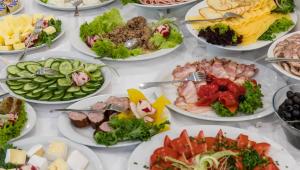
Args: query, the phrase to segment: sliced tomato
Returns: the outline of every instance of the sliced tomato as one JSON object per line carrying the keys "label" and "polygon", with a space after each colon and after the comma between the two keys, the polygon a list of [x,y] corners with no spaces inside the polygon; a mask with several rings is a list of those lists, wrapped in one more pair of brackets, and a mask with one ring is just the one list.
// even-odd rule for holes
{"label": "sliced tomato", "polygon": [[253,148],[256,144],[256,142],[249,140],[248,143],[247,147],[249,148]]}
{"label": "sliced tomato", "polygon": [[249,140],[247,135],[241,134],[240,134],[237,139],[237,144],[238,148],[246,148],[248,146]]}
{"label": "sliced tomato", "polygon": [[230,83],[232,83],[232,81],[228,79],[222,78],[218,78],[214,80],[213,83],[213,84],[217,84],[219,86],[223,86],[228,87],[226,86]]}
{"label": "sliced tomato", "polygon": [[263,170],[279,170],[279,168],[274,164],[276,163],[272,162],[268,164]]}
{"label": "sliced tomato", "polygon": [[164,147],[171,147],[171,142],[172,140],[168,137],[170,136],[166,136],[164,140]]}
{"label": "sliced tomato", "polygon": [[227,87],[228,88],[228,92],[229,90],[237,99],[240,95],[244,95],[245,93],[245,88],[234,83],[229,83]]}
{"label": "sliced tomato", "polygon": [[[192,146],[190,138],[186,130],[183,130],[180,135],[180,138],[186,143],[189,148],[189,151],[191,155],[192,156],[196,155],[194,153],[193,146]],[[190,157],[186,158],[189,159],[189,158]]]}
{"label": "sliced tomato", "polygon": [[152,155],[151,154],[150,162],[151,164],[155,164],[155,163],[160,162],[165,159],[163,158],[167,156],[170,157],[177,159],[179,155],[178,154],[178,153],[171,148],[167,147],[161,147],[157,149],[156,149]]}
{"label": "sliced tomato", "polygon": [[237,170],[243,170],[244,168],[243,169],[243,164],[241,160],[242,159],[236,158],[235,167],[236,165]]}
{"label": "sliced tomato", "polygon": [[266,155],[269,151],[270,147],[270,144],[266,143],[259,143],[255,144],[253,148],[258,152],[258,154],[262,156],[262,155]]}
{"label": "sliced tomato", "polygon": [[213,150],[215,149],[215,145],[217,141],[216,138],[212,137],[206,137],[205,140],[207,145],[207,149],[208,151]]}
{"label": "sliced tomato", "polygon": [[235,96],[230,92],[228,91],[224,91],[226,92],[220,92],[219,95],[219,100],[223,105],[227,107],[234,106],[238,106],[238,103]]}

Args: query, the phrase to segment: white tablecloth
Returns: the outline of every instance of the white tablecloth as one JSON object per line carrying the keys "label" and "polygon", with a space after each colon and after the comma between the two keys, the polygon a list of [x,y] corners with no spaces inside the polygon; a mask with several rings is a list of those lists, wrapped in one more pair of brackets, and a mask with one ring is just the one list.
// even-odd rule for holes
{"label": "white tablecloth", "polygon": [[[231,56],[245,58],[251,60],[264,56],[268,48],[257,50],[251,52],[235,53],[231,53],[219,50],[212,47],[203,48],[203,45],[199,44],[183,27],[183,31],[185,35],[185,40],[184,45],[174,52],[169,55],[158,58],[153,60],[136,62],[105,62],[116,68],[120,74],[120,77],[114,77],[110,86],[102,93],[125,93],[126,89],[134,87],[137,88],[139,83],[154,80],[166,65],[175,65],[183,59],[208,55],[215,55],[222,54],[222,56]],[[157,12],[149,10],[145,10],[131,6],[122,7],[118,1],[108,6],[88,11],[82,11],[80,18],[74,18],[72,12],[57,11],[46,8],[39,5],[32,0],[23,0],[25,3],[25,8],[21,13],[42,13],[51,14],[62,18],[66,31],[66,35],[57,42],[49,49],[45,48],[34,52],[54,51],[76,51],[71,46],[69,40],[70,32],[82,22],[93,16],[100,14],[105,10],[114,7],[122,8],[123,12],[131,15],[134,13],[154,18],[159,16]],[[252,121],[233,123],[225,123],[205,121],[198,120],[182,116],[176,113],[172,113],[173,126],[179,127],[189,125],[201,125],[206,124],[235,126],[259,133],[261,135],[272,139],[286,148],[294,157],[300,165],[300,152],[288,143],[280,125],[274,115],[269,116],[258,120]],[[67,107],[68,105],[51,105],[32,104],[38,114],[38,120],[36,126],[29,134],[24,137],[39,136],[61,136],[56,125],[57,121],[57,114],[49,113],[49,109]],[[107,149],[102,149],[92,148],[97,154],[103,163],[105,170],[123,170],[127,168],[127,161],[134,147],[129,148]],[[0,67],[3,67],[3,63],[10,63],[16,61],[18,55],[13,56],[0,56]],[[188,7],[172,10],[170,16],[175,16],[182,19]],[[261,127],[256,127],[257,122],[263,122]],[[150,88],[149,93],[154,91]],[[296,29],[300,27],[298,25]],[[262,63],[260,59],[259,63]]]}

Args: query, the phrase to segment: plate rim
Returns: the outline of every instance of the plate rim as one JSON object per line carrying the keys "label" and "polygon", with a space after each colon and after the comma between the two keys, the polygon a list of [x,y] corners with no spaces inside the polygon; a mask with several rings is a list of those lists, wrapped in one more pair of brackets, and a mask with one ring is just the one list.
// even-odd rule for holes
{"label": "plate rim", "polygon": [[[296,25],[298,22],[298,16],[296,11],[292,13],[289,13],[293,22],[295,22],[293,26],[286,31],[284,32],[279,33],[274,40],[270,41],[261,41],[264,43],[259,46],[255,45],[257,42],[244,46],[225,46],[217,45],[206,42],[207,41],[203,38],[198,37],[197,34],[190,24],[186,24],[186,27],[189,33],[195,38],[199,41],[206,44],[206,45],[210,45],[219,49],[221,49],[231,51],[250,51],[259,49],[271,44],[272,43],[281,37],[287,34],[294,29]],[[207,7],[206,1],[201,1],[201,2],[190,8],[186,13],[184,18],[185,18],[186,21],[190,15],[191,11],[195,9],[193,8],[200,8]],[[254,45],[252,48],[251,45]]]}
{"label": "plate rim", "polygon": [[[67,101],[44,101],[28,99],[23,97],[23,96],[15,94],[12,90],[10,90],[6,84],[2,82],[0,82],[0,87],[11,95],[18,98],[22,99],[28,102],[40,104],[50,104],[48,105],[57,104],[64,104],[71,103],[91,97],[100,93],[104,90],[111,84],[112,78],[112,73],[110,69],[104,67],[101,69],[102,71],[105,79],[103,85],[96,91],[84,97],[71,100]],[[79,60],[91,63],[96,63],[105,65],[104,63],[99,60],[97,60],[84,56],[87,58],[80,58],[79,55],[83,55],[75,52],[65,51],[46,51],[48,52],[43,52],[31,54],[26,56],[23,61],[30,61],[36,59],[40,59],[40,61],[43,57],[44,59],[57,57],[58,58],[79,59]],[[2,78],[6,77],[7,73],[6,68],[7,70],[7,66],[14,65],[14,63],[6,65],[1,71],[0,69],[0,77]]]}
{"label": "plate rim", "polygon": [[[166,106],[170,109],[176,113],[187,117],[194,118],[200,120],[205,120],[217,122],[233,122],[244,121],[253,120],[265,117],[270,115],[274,113],[273,107],[271,106],[270,106],[263,111],[262,112],[250,115],[230,117],[223,117],[219,116],[217,117],[199,116],[198,114],[189,112],[182,109],[176,106],[172,103],[172,104]],[[228,57],[218,56],[218,58],[223,58],[227,59],[241,63],[254,63],[253,61],[245,59],[234,57]],[[282,80],[279,82],[283,84],[283,86],[287,84],[282,77],[277,74],[277,72],[261,64],[257,63],[254,64],[258,65],[266,69],[267,69],[277,75],[278,80]],[[164,93],[162,93],[161,87],[157,87],[154,92],[156,96],[164,95]],[[155,78],[158,80],[162,80],[164,73],[160,74]],[[195,59],[191,58],[193,59],[189,59],[186,61],[180,61],[185,63],[194,61]],[[168,70],[174,68],[173,66],[169,66],[166,70]],[[210,59],[215,57],[206,57],[206,58]],[[256,115],[261,113],[264,112],[264,114],[258,115]],[[179,64],[178,62],[177,65]]]}
{"label": "plate rim", "polygon": [[172,9],[181,7],[192,4],[193,3],[200,1],[198,0],[192,0],[188,1],[181,3],[169,5],[147,5],[136,3],[129,3],[137,7],[151,9]]}
{"label": "plate rim", "polygon": [[[219,125],[192,125],[188,126],[184,126],[172,129],[172,130],[156,135],[154,140],[157,140],[159,137],[161,141],[161,145],[156,147],[157,148],[163,145],[163,140],[164,136],[169,134],[170,133],[176,133],[179,135],[185,129],[186,129],[188,133],[192,133],[189,131],[194,131],[194,129],[200,129],[197,131],[204,130],[204,135],[208,128],[209,129],[213,129],[217,131],[221,129],[224,131],[224,129],[226,129],[226,133],[232,133],[232,131],[245,134],[249,136],[249,138],[259,138],[259,142],[260,141],[268,142],[271,146],[275,146],[277,148],[281,148],[283,152],[286,152],[287,156],[289,156],[292,160],[291,164],[293,164],[293,167],[297,167],[297,163],[294,157],[281,145],[272,139],[265,137],[261,135],[256,132],[252,132],[248,130],[241,128],[231,126]],[[147,141],[142,143],[134,149],[129,158],[127,165],[127,170],[132,170],[131,166],[134,162],[133,157],[140,148],[146,147],[149,143],[151,146],[151,141]],[[150,157],[152,155],[149,155],[149,159]]]}
{"label": "plate rim", "polygon": [[[110,146],[101,145],[101,144],[92,143],[94,141],[90,141],[91,143],[87,143],[85,142],[76,140],[73,136],[72,138],[71,135],[69,132],[69,131],[71,128],[73,132],[71,133],[76,133],[77,135],[81,135],[80,134],[73,130],[73,126],[70,122],[66,114],[61,114],[58,118],[58,124],[57,126],[61,134],[68,139],[77,143],[88,146],[99,148],[117,148],[134,146],[139,144],[143,141],[126,141],[129,143],[118,143],[114,145]],[[99,101],[99,98],[106,98],[106,99],[111,96],[114,96],[123,97],[127,95],[124,93],[111,93],[109,94],[98,95],[79,101],[74,103],[68,106],[67,109],[71,109],[75,107],[74,106],[81,102],[85,102],[87,100],[95,100],[95,102]],[[171,123],[170,127],[173,128],[172,123],[172,117],[170,112],[166,107],[165,112],[168,117],[168,119]],[[65,127],[68,126],[68,132]],[[66,121],[68,121],[68,124],[66,125]],[[147,96],[148,96],[148,94],[144,94]]]}

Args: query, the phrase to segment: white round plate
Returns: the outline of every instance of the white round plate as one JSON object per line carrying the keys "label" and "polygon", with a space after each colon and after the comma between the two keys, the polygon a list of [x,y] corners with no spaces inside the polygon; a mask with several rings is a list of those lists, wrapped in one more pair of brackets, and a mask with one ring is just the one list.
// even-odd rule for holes
{"label": "white round plate", "polygon": [[[137,61],[148,60],[160,57],[168,54],[174,51],[183,44],[183,42],[173,48],[163,49],[159,50],[149,53],[136,56],[134,56],[124,59],[114,59],[106,57],[102,58],[99,58],[99,56],[86,45],[85,42],[82,41],[79,35],[80,35],[80,27],[78,27],[72,32],[71,39],[70,41],[73,47],[82,53],[102,60],[113,61]],[[125,20],[127,20],[127,16],[121,15],[124,19]],[[147,18],[148,21],[153,22],[153,20],[148,20]],[[184,38],[182,31],[181,33],[183,38]],[[133,17],[129,17],[128,19],[132,18]],[[122,15],[122,11],[120,11],[121,13]],[[81,25],[84,23],[80,24]]]}
{"label": "white round plate", "polygon": [[64,142],[67,146],[68,144],[68,156],[69,154],[69,153],[75,150],[77,150],[81,153],[87,158],[89,162],[87,167],[86,170],[104,170],[103,166],[100,160],[96,154],[90,149],[89,148],[75,143],[68,140],[64,138],[57,137],[43,136],[35,136],[37,137],[32,137],[13,142],[13,145],[21,149],[27,150],[29,149],[35,145],[40,144],[42,145],[46,148],[49,144],[51,142],[55,141],[59,141]]}
{"label": "white round plate", "polygon": [[[62,51],[57,51],[53,52],[49,52],[37,53],[31,55],[27,55],[24,59],[24,61],[34,61],[45,60],[49,58],[58,58],[75,59],[90,63],[105,65],[105,64],[98,60],[92,59],[84,55],[72,52]],[[93,96],[102,91],[109,85],[111,81],[112,75],[111,70],[106,67],[102,67],[102,71],[104,78],[104,82],[102,86],[97,91],[82,98],[75,99],[67,101],[44,101],[29,99],[27,99],[21,96],[16,94],[11,90],[9,88],[6,84],[6,83],[1,82],[0,85],[4,90],[8,92],[13,96],[24,100],[29,102],[43,104],[60,104],[76,102],[77,101]],[[7,76],[7,69],[8,65],[0,71],[0,78],[6,78]]]}
{"label": "white round plate", "polygon": [[[102,145],[98,144],[94,141],[93,134],[95,130],[91,127],[82,128],[78,128],[72,125],[69,119],[67,114],[63,113],[59,116],[58,123],[58,127],[60,131],[64,136],[73,141],[81,144],[89,146],[102,148],[105,147],[114,148],[119,147],[123,147],[135,145],[136,145],[142,142],[139,141],[129,141],[121,142],[115,145],[109,146]],[[127,95],[120,95],[108,94],[106,95],[102,95],[96,96],[86,99],[79,101],[69,106],[68,109],[87,109],[94,104],[99,101],[104,101],[110,97],[110,96],[114,96],[123,97]],[[168,116],[170,123],[171,121],[170,113],[167,108],[166,110],[165,108],[165,112]]]}
{"label": "white round plate", "polygon": [[[273,43],[268,50],[267,56],[269,57],[267,58],[275,58],[273,51],[277,44],[282,41],[291,36],[296,34],[300,34],[300,31],[296,31],[298,32],[294,32],[286,35],[280,38]],[[290,73],[285,70],[279,65],[276,63],[272,63],[272,66],[281,73],[288,77],[289,77],[296,80],[300,80],[300,77]]]}
{"label": "white round plate", "polygon": [[150,163],[149,161],[151,156],[155,149],[163,146],[163,138],[167,135],[172,139],[177,138],[185,128],[190,136],[196,136],[203,129],[205,136],[210,137],[215,137],[221,128],[225,135],[226,133],[226,137],[236,139],[240,133],[248,135],[250,140],[254,140],[256,142],[268,142],[271,146],[269,156],[276,162],[278,162],[279,169],[290,170],[294,170],[298,167],[296,162],[294,159],[283,147],[271,140],[263,137],[255,133],[241,129],[232,127],[216,125],[200,125],[196,126],[189,126],[178,129],[176,129],[154,136],[151,141],[145,142],[141,144],[135,149],[130,157],[128,162],[128,166],[127,170],[141,170],[145,166],[149,167]]}
{"label": "white round plate", "polygon": [[198,1],[199,0],[187,0],[186,2],[178,3],[170,5],[147,5],[136,3],[130,3],[133,4],[135,6],[143,8],[156,9],[162,10],[165,9],[172,9],[182,7],[186,5],[188,5]]}
{"label": "white round plate", "polygon": [[[208,111],[201,113],[192,113],[182,109],[172,104],[168,105],[169,108],[178,113],[186,116],[198,119],[214,121],[220,121],[224,122],[233,121],[243,121],[256,119],[261,118],[270,114],[274,112],[272,105],[272,101],[273,95],[279,88],[286,85],[285,81],[279,76],[278,76],[276,72],[262,65],[254,63],[250,61],[237,58],[232,58],[226,57],[226,58],[241,64],[255,64],[258,69],[259,70],[257,74],[254,78],[262,87],[262,91],[264,96],[263,99],[263,104],[264,104],[263,108],[257,110],[254,114],[250,115],[243,114],[239,114],[233,117],[223,117],[219,116],[213,111]],[[165,95],[173,104],[176,99],[177,97],[177,87],[173,85],[169,84],[170,85],[165,85],[157,88],[156,95]],[[165,81],[173,79],[172,74],[173,69],[175,69],[175,66],[170,67],[160,74],[160,76],[155,80],[160,81]],[[179,65],[183,65],[188,62],[193,62],[193,59],[188,61],[183,61]]]}
{"label": "white round plate", "polygon": [[14,141],[21,138],[22,137],[31,131],[35,125],[37,120],[37,116],[35,111],[33,107],[28,103],[25,103],[25,110],[27,114],[27,122],[25,124],[24,128],[23,128],[21,133],[20,136],[17,137],[10,140],[10,141]]}
{"label": "white round plate", "polygon": [[[257,41],[255,43],[243,46],[242,45],[234,46],[223,46],[211,44],[218,48],[233,51],[248,51],[258,49],[268,45],[272,43],[272,41]],[[188,17],[191,16],[195,16],[199,15],[199,9],[202,8],[207,7],[206,1],[202,1],[191,8],[186,14],[185,19],[188,20]],[[207,43],[205,39],[201,37],[198,37],[198,33],[199,31],[193,29],[191,24],[186,24],[188,30],[193,36],[199,40],[204,43]],[[286,34],[293,29],[297,22],[297,14],[296,12],[289,14],[291,15],[291,19],[295,24],[295,25],[291,27],[288,31],[278,34],[275,40],[274,41],[280,37]]]}
{"label": "white round plate", "polygon": [[[53,9],[57,10],[70,11],[74,11],[75,9],[75,7],[71,4],[63,6],[41,2],[40,0],[35,0],[35,2],[43,6]],[[106,1],[97,3],[97,4],[85,5],[81,5],[77,8],[80,10],[85,10],[98,8],[109,4],[115,1],[116,0],[108,0]]]}
{"label": "white round plate", "polygon": [[24,5],[22,1],[20,1],[20,7],[15,11],[11,13],[6,14],[8,15],[0,16],[0,18],[10,15],[13,15],[18,13],[22,11],[24,9]]}

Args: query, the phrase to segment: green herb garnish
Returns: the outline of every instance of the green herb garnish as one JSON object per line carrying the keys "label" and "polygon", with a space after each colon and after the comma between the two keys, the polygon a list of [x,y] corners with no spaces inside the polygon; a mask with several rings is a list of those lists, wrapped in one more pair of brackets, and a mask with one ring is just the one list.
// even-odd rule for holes
{"label": "green herb garnish", "polygon": [[286,14],[289,13],[294,12],[295,4],[294,5],[294,0],[276,0],[278,1],[277,8],[272,11],[275,12],[282,13]]}
{"label": "green herb garnish", "polygon": [[261,89],[259,85],[255,85],[255,84],[249,81],[246,81],[244,85],[242,86],[244,86],[246,90],[245,99],[244,101],[240,102],[238,110],[239,111],[246,114],[253,114],[258,108],[262,108],[263,106],[262,98],[263,96]]}
{"label": "green herb garnish", "polygon": [[257,166],[261,165],[269,163],[268,162],[268,160],[266,159],[261,158],[257,152],[258,151],[256,151],[252,149],[246,149],[248,150],[244,150],[239,154],[241,154],[243,167],[246,170],[252,170]]}
{"label": "green herb garnish", "polygon": [[219,102],[216,102],[211,106],[215,112],[219,115],[223,117],[231,117],[236,115],[236,112],[233,113],[227,109],[224,105]]}

